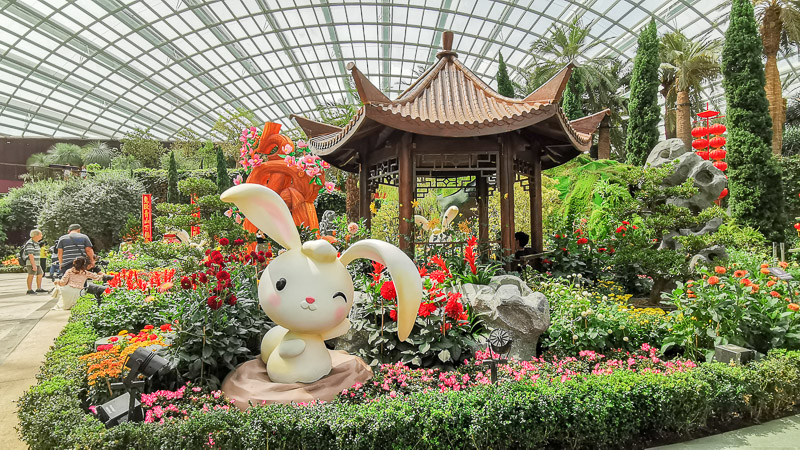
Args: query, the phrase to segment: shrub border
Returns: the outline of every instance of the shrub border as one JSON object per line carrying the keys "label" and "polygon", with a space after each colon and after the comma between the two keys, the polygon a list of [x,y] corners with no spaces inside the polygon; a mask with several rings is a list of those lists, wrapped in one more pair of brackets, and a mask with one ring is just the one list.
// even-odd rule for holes
{"label": "shrub border", "polygon": [[108,429],[85,410],[80,398],[85,379],[85,368],[78,358],[89,351],[97,336],[85,320],[95,300],[84,296],[73,309],[68,323],[47,354],[36,384],[19,401],[20,436],[33,448],[181,449],[208,447],[209,437],[221,448],[319,449],[524,448],[625,448],[640,447],[660,439],[675,440],[708,431],[710,427],[725,427],[742,420],[760,421],[789,413],[800,399],[800,352],[774,351],[764,360],[742,367],[709,362],[689,372],[665,375],[618,372],[605,376],[587,376],[562,383],[516,382],[485,386],[461,392],[418,394],[396,399],[385,398],[366,404],[332,404],[314,407],[274,405],[247,410],[215,411],[164,424],[126,424]]}

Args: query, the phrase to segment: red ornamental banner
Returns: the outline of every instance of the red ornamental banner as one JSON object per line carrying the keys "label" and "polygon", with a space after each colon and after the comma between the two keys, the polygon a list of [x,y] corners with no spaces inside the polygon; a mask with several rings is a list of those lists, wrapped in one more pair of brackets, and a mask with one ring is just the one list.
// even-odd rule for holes
{"label": "red ornamental banner", "polygon": [[[200,232],[200,227],[198,226],[192,226],[190,230],[191,236],[192,237],[193,237],[197,236]],[[200,215],[200,211],[198,206],[194,211],[192,215],[194,217],[198,219],[199,221]],[[195,200],[196,196],[193,195],[191,198],[191,203],[192,205],[196,205],[196,201]]]}
{"label": "red ornamental banner", "polygon": [[145,243],[146,242],[152,242],[152,209],[151,194],[142,194],[142,230]]}

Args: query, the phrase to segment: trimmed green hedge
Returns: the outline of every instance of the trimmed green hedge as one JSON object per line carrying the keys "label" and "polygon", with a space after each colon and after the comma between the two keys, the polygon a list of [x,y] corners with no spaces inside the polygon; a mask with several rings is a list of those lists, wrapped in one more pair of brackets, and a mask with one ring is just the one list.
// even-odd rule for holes
{"label": "trimmed green hedge", "polygon": [[418,394],[396,399],[384,398],[371,404],[332,404],[308,407],[277,405],[251,408],[248,412],[218,411],[193,415],[187,420],[156,424],[125,424],[107,430],[83,409],[79,397],[86,375],[77,358],[88,351],[96,336],[83,320],[94,300],[84,297],[73,310],[71,320],[48,354],[37,385],[23,395],[19,403],[20,435],[33,448],[174,449],[204,448],[212,438],[218,448],[323,449],[528,448],[634,448],[662,438],[673,439],[736,420],[765,420],[788,412],[800,398],[800,352],[776,351],[764,360],[744,367],[710,363],[688,372],[668,375],[620,372],[605,376],[589,376],[561,383],[525,381],[486,386],[459,392]]}

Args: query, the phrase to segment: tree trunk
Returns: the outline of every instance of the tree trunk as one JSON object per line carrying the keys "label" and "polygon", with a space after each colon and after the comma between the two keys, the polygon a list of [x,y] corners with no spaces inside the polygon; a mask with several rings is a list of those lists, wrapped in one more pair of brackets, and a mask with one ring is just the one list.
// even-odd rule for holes
{"label": "tree trunk", "polygon": [[[345,181],[346,203],[346,211],[349,221],[356,222],[359,218],[359,192],[357,175],[348,173]],[[361,201],[369,202],[369,199],[361,199]]]}
{"label": "tree trunk", "polygon": [[664,121],[665,135],[666,139],[670,139],[675,137],[673,131],[669,125],[670,107],[669,94],[673,87],[673,83],[661,83],[662,89],[659,91],[664,99]]}
{"label": "tree trunk", "polygon": [[766,82],[766,95],[769,102],[769,111],[772,122],[772,151],[776,156],[781,154],[783,127],[785,114],[780,75],[777,65],[777,53],[779,48],[782,25],[780,17],[780,7],[768,7],[765,11],[761,29],[762,41],[766,58],[765,72]]}
{"label": "tree trunk", "polygon": [[676,137],[683,141],[687,147],[691,147],[692,140],[691,131],[691,115],[689,95],[688,90],[679,90],[677,93],[677,100],[676,104],[677,108],[676,113]]}

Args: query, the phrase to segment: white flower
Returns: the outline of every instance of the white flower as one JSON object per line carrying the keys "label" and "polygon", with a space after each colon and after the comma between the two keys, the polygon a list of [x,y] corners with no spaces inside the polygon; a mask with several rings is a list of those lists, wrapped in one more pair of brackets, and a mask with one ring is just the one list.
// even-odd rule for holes
{"label": "white flower", "polygon": [[613,334],[612,330],[608,329],[610,330],[607,330],[607,332],[609,335]]}
{"label": "white flower", "polygon": [[628,342],[629,340],[629,339],[626,335],[624,338],[623,336],[623,341]]}
{"label": "white flower", "polygon": [[577,335],[573,335],[572,338],[573,340],[577,340],[578,338],[578,336]]}
{"label": "white flower", "polygon": [[599,314],[598,317],[598,319],[602,320],[604,319],[604,315],[603,314]]}
{"label": "white flower", "polygon": [[608,299],[608,297],[607,296],[603,296],[602,299],[603,301],[607,301]]}
{"label": "white flower", "polygon": [[577,274],[577,278],[582,278],[582,274]]}
{"label": "white flower", "polygon": [[583,291],[582,294],[583,296],[587,297],[591,294],[587,291]]}

